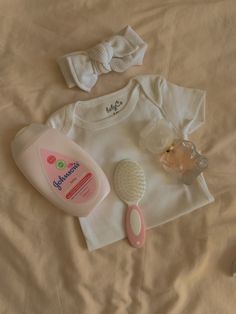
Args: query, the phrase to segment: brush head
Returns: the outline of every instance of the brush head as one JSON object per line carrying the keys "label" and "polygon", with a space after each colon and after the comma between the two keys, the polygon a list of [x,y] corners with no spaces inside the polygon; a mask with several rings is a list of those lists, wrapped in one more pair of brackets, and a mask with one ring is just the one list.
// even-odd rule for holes
{"label": "brush head", "polygon": [[114,176],[114,184],[116,192],[120,199],[130,205],[137,204],[139,200],[141,200],[144,194],[146,185],[144,172],[140,165],[136,162],[128,159],[124,159],[118,163],[115,169]]}

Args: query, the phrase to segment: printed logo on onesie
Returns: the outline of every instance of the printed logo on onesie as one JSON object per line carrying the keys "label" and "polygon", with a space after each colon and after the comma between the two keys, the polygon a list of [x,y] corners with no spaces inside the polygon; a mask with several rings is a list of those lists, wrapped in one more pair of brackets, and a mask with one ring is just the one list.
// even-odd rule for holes
{"label": "printed logo on onesie", "polygon": [[114,115],[116,114],[122,109],[123,105],[123,101],[117,100],[115,102],[110,104],[107,106],[106,107],[106,111],[109,115],[109,113]]}

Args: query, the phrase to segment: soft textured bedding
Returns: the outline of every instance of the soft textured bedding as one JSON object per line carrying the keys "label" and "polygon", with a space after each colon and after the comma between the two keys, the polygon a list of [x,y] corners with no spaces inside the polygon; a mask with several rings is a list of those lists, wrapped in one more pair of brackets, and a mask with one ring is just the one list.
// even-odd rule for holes
{"label": "soft textured bedding", "polygon": [[[0,5],[0,135],[1,146],[0,154],[0,314],[89,314],[93,313],[144,314],[234,314],[236,309],[235,291],[236,281],[231,275],[232,262],[236,259],[236,172],[235,91],[236,77],[236,5],[235,1],[173,1],[156,0],[140,1],[91,0],[45,1],[1,0]],[[206,101],[205,124],[190,137],[209,159],[209,169],[204,173],[209,189],[215,198],[215,202],[186,215],[148,231],[144,249],[134,250],[125,239],[90,253],[87,249],[78,220],[63,213],[48,202],[26,181],[14,164],[10,151],[10,143],[17,131],[28,123],[35,122],[44,123],[51,114],[65,105],[79,99],[84,100],[110,93],[126,85],[131,77],[142,74],[158,74],[179,85],[207,91]],[[129,23],[148,45],[143,65],[130,68],[127,72],[102,75],[90,93],[86,93],[76,88],[68,89],[56,62],[57,58],[67,53],[88,48],[121,29]]]}

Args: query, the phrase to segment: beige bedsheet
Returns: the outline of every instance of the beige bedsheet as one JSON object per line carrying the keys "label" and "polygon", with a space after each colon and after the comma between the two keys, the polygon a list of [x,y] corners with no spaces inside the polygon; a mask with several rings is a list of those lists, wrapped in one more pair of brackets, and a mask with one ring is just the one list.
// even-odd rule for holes
{"label": "beige bedsheet", "polygon": [[[196,0],[192,1],[138,0],[82,0],[0,0],[0,119],[1,142],[0,159],[0,314],[95,314],[100,313],[117,314],[236,314],[236,279],[231,276],[231,263],[236,257],[236,89],[236,1],[212,1]],[[18,171],[11,157],[9,144],[17,130],[31,122],[44,122],[51,113],[62,106],[78,99],[87,99],[113,91],[125,85],[131,76],[147,73],[160,73],[175,84],[207,90],[206,124],[192,136],[200,148],[209,157],[210,165],[206,177],[210,189],[216,199],[214,203],[181,218],[149,231],[145,248],[138,250],[131,249],[125,240],[93,252],[87,251],[77,218],[67,216],[53,206],[36,192]],[[149,45],[143,66],[133,68],[123,74],[114,73],[102,76],[89,95],[76,88],[68,89],[54,59],[65,53],[87,48],[119,30],[127,24],[131,25]]]}

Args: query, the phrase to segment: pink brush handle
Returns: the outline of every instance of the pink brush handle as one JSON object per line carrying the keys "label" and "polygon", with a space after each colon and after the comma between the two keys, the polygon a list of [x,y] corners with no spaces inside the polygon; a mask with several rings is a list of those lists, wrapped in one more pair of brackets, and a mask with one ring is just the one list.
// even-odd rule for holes
{"label": "pink brush handle", "polygon": [[143,215],[141,210],[139,206],[137,205],[130,205],[127,210],[126,217],[126,232],[130,243],[133,247],[138,248],[142,247],[145,241],[145,227]]}

